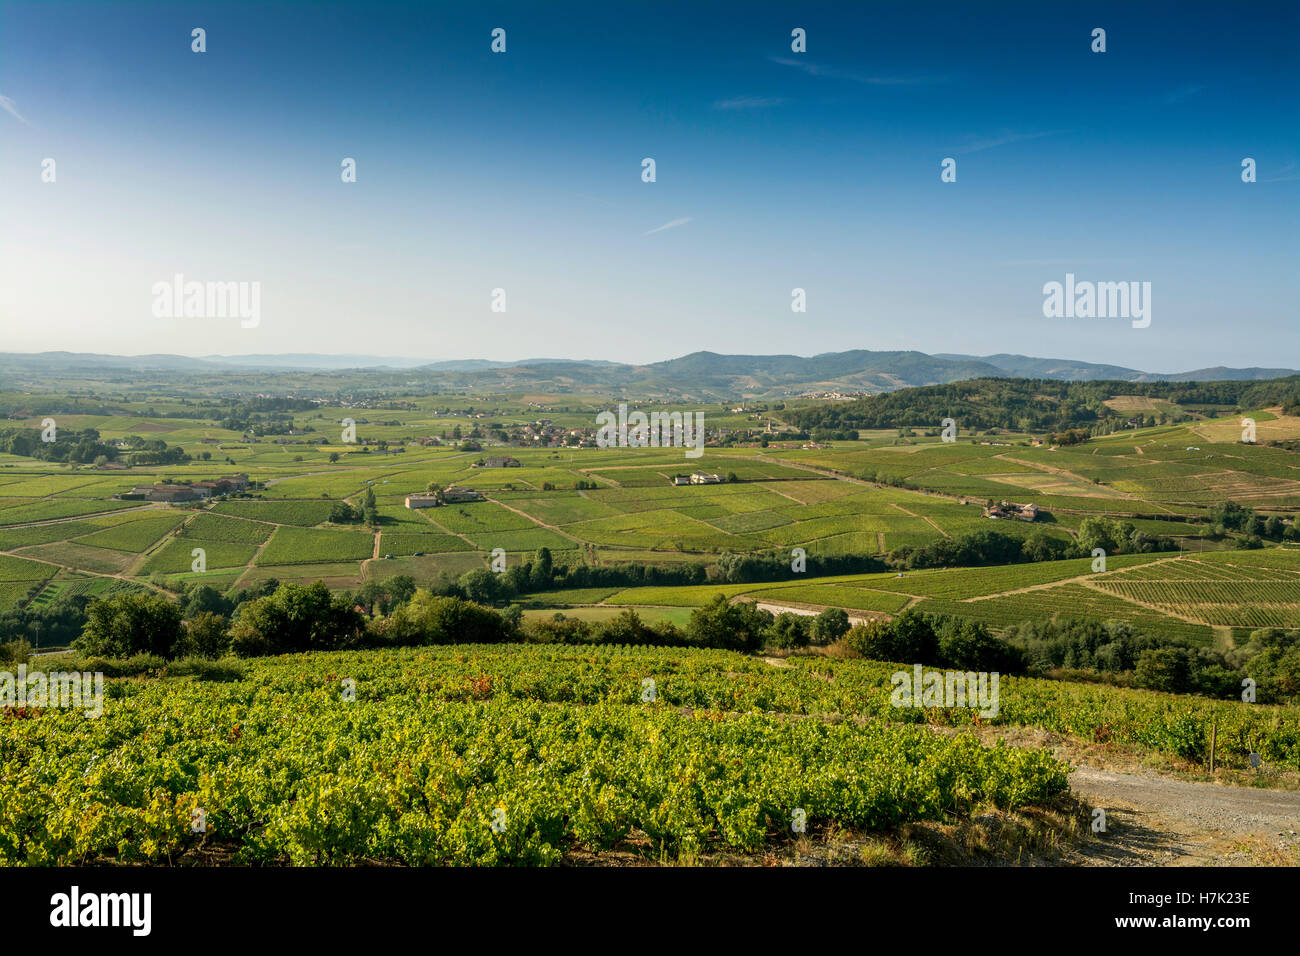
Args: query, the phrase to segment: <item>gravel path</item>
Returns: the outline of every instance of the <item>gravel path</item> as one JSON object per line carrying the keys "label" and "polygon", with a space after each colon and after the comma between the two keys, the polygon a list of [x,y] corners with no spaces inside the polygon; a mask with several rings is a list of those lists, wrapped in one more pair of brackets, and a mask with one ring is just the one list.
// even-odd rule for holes
{"label": "gravel path", "polygon": [[1184,865],[1283,864],[1300,862],[1300,792],[1258,789],[1177,780],[1150,772],[1114,772],[1081,765],[1069,776],[1073,791],[1092,807],[1107,810],[1107,828],[1082,854],[1096,863],[1128,865]]}

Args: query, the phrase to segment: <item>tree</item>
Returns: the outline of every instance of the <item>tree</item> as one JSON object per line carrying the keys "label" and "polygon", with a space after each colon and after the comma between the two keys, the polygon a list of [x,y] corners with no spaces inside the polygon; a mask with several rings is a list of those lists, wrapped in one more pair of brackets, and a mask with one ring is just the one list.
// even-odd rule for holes
{"label": "tree", "polygon": [[644,624],[634,610],[629,608],[623,611],[616,617],[601,626],[601,638],[608,643],[631,645],[647,643],[647,635],[652,633]]}
{"label": "tree", "polygon": [[788,612],[778,614],[767,632],[767,645],[782,649],[791,649],[807,646],[810,639],[810,620],[807,616]]}
{"label": "tree", "polygon": [[551,586],[554,574],[553,559],[550,549],[545,546],[537,550],[531,563],[529,584],[532,590],[545,590]]}
{"label": "tree", "polygon": [[983,622],[957,618],[947,618],[940,627],[939,656],[941,666],[968,670],[1007,673],[1019,672],[1025,669],[1026,657],[1023,652],[994,636]]}
{"label": "tree", "polygon": [[773,615],[746,601],[732,605],[723,594],[717,594],[712,601],[692,612],[687,629],[688,634],[694,643],[712,647],[751,651],[760,649],[763,645],[768,628],[772,625]]}
{"label": "tree", "polygon": [[412,576],[403,574],[395,576],[384,582],[393,607],[409,602],[416,592],[416,582]]}
{"label": "tree", "polygon": [[896,653],[892,627],[888,621],[870,620],[861,624],[855,625],[845,634],[845,641],[849,648],[861,656],[872,660],[891,661],[900,659]]}
{"label": "tree", "polygon": [[514,633],[506,618],[490,609],[456,597],[441,597],[419,588],[409,602],[397,608],[379,628],[379,634],[385,643],[395,644],[499,643],[512,639]]}
{"label": "tree", "polygon": [[87,609],[88,619],[80,637],[74,643],[74,647],[87,655],[121,657],[142,653],[154,654],[164,657],[173,657],[181,635],[181,608],[166,598],[154,594],[130,593],[94,602]]}
{"label": "tree", "polygon": [[493,605],[501,594],[501,582],[498,574],[484,568],[477,568],[465,573],[458,582],[470,601],[489,606]]}
{"label": "tree", "polygon": [[362,504],[362,512],[365,522],[373,528],[377,527],[379,523],[379,514],[373,488],[367,486],[363,495]]}
{"label": "tree", "polygon": [[811,639],[819,644],[829,644],[838,640],[851,629],[848,614],[844,610],[837,608],[827,608],[814,618],[811,627]]}
{"label": "tree", "polygon": [[330,511],[328,521],[335,523],[354,523],[362,518],[362,514],[345,501],[336,501],[332,506]]}
{"label": "tree", "polygon": [[312,585],[282,584],[271,594],[243,604],[231,632],[231,648],[242,656],[250,656],[312,650],[335,650],[355,646],[364,633],[364,619],[351,603],[333,595],[322,581]]}
{"label": "tree", "polygon": [[208,611],[226,617],[234,610],[234,604],[214,588],[208,585],[201,585],[192,587],[184,592],[184,618],[193,618]]}
{"label": "tree", "polygon": [[1253,509],[1232,501],[1226,501],[1209,506],[1206,520],[1212,525],[1222,525],[1225,529],[1234,530],[1242,528],[1254,515]]}
{"label": "tree", "polygon": [[904,611],[891,622],[894,635],[895,651],[899,656],[892,659],[910,663],[936,664],[939,659],[939,642],[931,616],[912,608]]}
{"label": "tree", "polygon": [[180,643],[180,649],[184,654],[210,658],[218,658],[228,650],[230,641],[228,624],[226,618],[214,612],[204,611],[186,621],[184,625],[184,634]]}
{"label": "tree", "polygon": [[365,606],[368,614],[373,617],[377,604],[382,612],[386,611],[388,600],[388,594],[386,588],[377,581],[371,580],[365,583],[358,593],[358,602]]}
{"label": "tree", "polygon": [[331,452],[328,459],[330,463],[337,463],[340,459],[340,454],[337,451]]}
{"label": "tree", "polygon": [[1087,554],[1091,554],[1094,549],[1102,548],[1108,555],[1122,553],[1129,549],[1134,528],[1131,524],[1097,516],[1084,518],[1080,525],[1078,536],[1080,548]]}
{"label": "tree", "polygon": [[1174,693],[1183,693],[1191,689],[1191,659],[1187,648],[1159,647],[1143,651],[1138,657],[1135,669],[1135,683],[1140,687]]}
{"label": "tree", "polygon": [[1070,542],[1049,535],[1041,529],[1037,529],[1021,544],[1021,553],[1025,560],[1036,562],[1041,561],[1057,560],[1066,557],[1072,549]]}

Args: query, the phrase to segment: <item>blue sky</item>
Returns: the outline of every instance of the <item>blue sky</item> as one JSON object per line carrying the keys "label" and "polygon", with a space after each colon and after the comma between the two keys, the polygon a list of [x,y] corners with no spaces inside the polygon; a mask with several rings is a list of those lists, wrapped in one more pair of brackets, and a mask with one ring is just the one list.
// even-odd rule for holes
{"label": "blue sky", "polygon": [[[1060,356],[1165,371],[1221,364],[1300,367],[1300,73],[1296,5],[1031,3],[877,4],[677,3],[281,4],[0,3],[0,349],[182,354],[316,352],[502,359],[536,356],[655,361],[694,351],[810,354],[856,348]],[[1042,286],[1070,272],[1080,280],[1152,282],[1152,325],[1141,330],[1120,319],[1045,319]],[[261,282],[262,322],[153,316],[151,286],[179,272],[188,279]],[[340,182],[342,158],[357,159],[357,183]],[[1242,157],[1258,161],[1258,182],[1241,182]],[[207,53],[191,52],[191,28],[207,30]],[[808,312],[791,313],[792,288],[806,289]],[[944,157],[957,159],[957,182],[939,181]],[[792,28],[807,30],[807,53],[791,52]],[[1090,51],[1092,28],[1106,28],[1107,52]],[[506,29],[506,53],[490,52],[492,28]],[[506,289],[507,312],[490,312],[492,289]],[[43,158],[56,159],[57,182],[40,182]],[[641,182],[642,158],[656,160],[657,182]]]}

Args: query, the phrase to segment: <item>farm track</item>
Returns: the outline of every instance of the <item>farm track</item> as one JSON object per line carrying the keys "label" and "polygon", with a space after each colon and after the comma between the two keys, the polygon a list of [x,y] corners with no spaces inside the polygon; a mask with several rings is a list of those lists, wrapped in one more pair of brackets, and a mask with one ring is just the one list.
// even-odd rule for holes
{"label": "farm track", "polygon": [[1087,850],[1102,865],[1187,866],[1299,862],[1300,856],[1300,793],[1170,779],[1150,771],[1120,773],[1080,764],[1069,777],[1072,790],[1088,804],[1107,811],[1107,829]]}
{"label": "farm track", "polygon": [[[946,538],[952,537],[948,532],[943,529],[927,516],[917,515],[913,512],[896,503],[891,503],[891,507],[895,508],[907,515],[916,518],[921,518],[941,535]],[[882,532],[881,549],[884,550],[883,536]]]}
{"label": "farm track", "polygon": [[[144,579],[130,577],[123,572],[115,573],[99,572],[63,564],[43,558],[15,553],[17,550],[0,551],[0,554],[7,555],[38,563],[49,565],[68,572],[95,577],[111,578],[129,583],[142,585],[160,594],[169,595],[173,593]],[[53,576],[45,582],[47,586],[53,580]]]}
{"label": "farm track", "polygon": [[1081,866],[1163,866],[1300,865],[1300,790],[1272,788],[1267,789],[1188,779],[1150,769],[1138,756],[1067,738],[1038,728],[1019,726],[986,726],[978,730],[932,727],[940,735],[974,733],[986,747],[1000,741],[1021,749],[1046,750],[1073,767],[1069,780],[1072,792],[1091,807],[1106,811],[1106,830],[1076,846],[1068,847],[1059,864]]}
{"label": "farm track", "polygon": [[[794,602],[789,603],[757,602],[756,607],[761,610],[765,610],[775,615],[785,612],[793,613],[798,615],[815,617],[823,608],[817,605],[810,605]],[[875,612],[862,609],[845,609],[857,611],[855,615],[850,615],[848,619],[851,625],[864,624],[871,620],[889,619],[889,615],[885,612]],[[764,658],[767,662],[771,663],[773,659]]]}
{"label": "farm track", "polygon": [[[249,560],[243,571],[236,578],[230,586],[231,590],[244,584],[245,580],[258,565],[258,561],[274,535],[274,533],[264,541],[258,544],[254,554]],[[281,525],[274,526],[278,529]]]}
{"label": "farm track", "polygon": [[581,545],[587,543],[565,531],[561,527],[546,523],[504,502],[489,497],[488,500],[514,513],[526,518],[539,527],[544,528],[558,534],[567,539]]}
{"label": "farm track", "polygon": [[1118,491],[1106,485],[1097,485],[1093,481],[1064,468],[1018,459],[1006,454],[993,456],[1001,460],[1029,467],[1041,472],[1070,480],[1084,486],[1107,488],[1112,494],[1097,494],[1079,495],[1079,497],[1090,498],[1129,500],[1143,500],[1132,494]]}
{"label": "farm track", "polygon": [[[1075,577],[1022,587],[996,593],[961,599],[959,603],[972,603],[1025,593],[1054,588],[1070,584],[1081,584],[1086,585],[1099,574],[1112,574],[1125,569],[1117,569],[1111,572],[1090,572]],[[1180,559],[1175,557],[1152,560],[1149,565],[1154,565]]]}
{"label": "farm track", "polygon": [[[164,510],[165,506],[161,503],[151,503],[151,504],[139,507],[133,507],[89,513],[66,517],[6,525],[0,526],[1,530],[7,530],[19,528],[38,527],[88,519],[108,515],[125,514],[151,510]],[[57,500],[48,496],[39,500]]]}
{"label": "farm track", "polygon": [[477,552],[481,550],[478,545],[469,539],[464,533],[458,532],[454,532],[437,522],[428,512],[435,509],[419,509],[419,512],[427,521],[441,532],[460,539],[470,545],[473,550]]}
{"label": "farm track", "polygon": [[[799,462],[777,460],[765,455],[756,455],[754,459],[807,471],[825,478],[832,478],[854,484],[879,490],[890,488],[879,483],[858,478],[827,469]],[[1131,518],[1139,516],[1139,512],[1078,509],[1056,506],[1051,509],[1057,513],[1087,517],[1100,516],[1119,518]],[[1195,513],[1189,510],[1175,511],[1159,500],[1148,498],[1113,498],[1109,496],[1089,496],[1096,500],[1134,501],[1151,507],[1169,515],[1190,515]],[[981,495],[967,495],[953,494],[922,488],[904,489],[915,494],[961,503],[981,499]]]}
{"label": "farm track", "polygon": [[198,513],[197,511],[187,517],[179,524],[137,555],[133,562],[122,573],[134,576],[141,574],[142,570],[148,559],[179,537],[183,529],[194,521]]}
{"label": "farm track", "polygon": [[1169,607],[1142,601],[1121,593],[1112,592],[1096,586],[1090,581],[1086,579],[1080,584],[1097,592],[1155,612],[1164,616],[1171,617],[1192,624],[1200,626],[1211,626],[1205,621],[1173,610]]}

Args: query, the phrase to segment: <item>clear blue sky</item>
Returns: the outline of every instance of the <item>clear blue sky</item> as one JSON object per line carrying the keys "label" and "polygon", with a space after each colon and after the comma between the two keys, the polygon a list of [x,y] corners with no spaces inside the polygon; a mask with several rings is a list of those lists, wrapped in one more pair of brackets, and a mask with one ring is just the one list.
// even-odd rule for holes
{"label": "clear blue sky", "polygon": [[[1062,356],[1167,371],[1221,364],[1300,367],[1300,19],[1293,4],[1051,3],[562,3],[280,4],[0,3],[0,350],[207,353],[317,352],[506,359],[535,356],[654,361],[698,350],[806,354],[857,348]],[[178,272],[188,279],[261,282],[263,319],[255,330],[231,320],[154,318],[150,286]],[[1152,324],[1042,317],[1042,286],[1070,272],[1082,280],[1152,282]],[[808,313],[790,312],[791,288],[807,289]],[[357,159],[358,183],[340,182],[342,158]],[[191,28],[207,29],[207,53],[191,53]],[[507,53],[490,52],[492,28],[507,29]],[[1090,52],[1092,28],[1107,29],[1107,53]],[[957,159],[957,183],[939,182],[944,157]],[[1258,161],[1258,183],[1240,182],[1245,156]],[[657,160],[657,183],[641,182],[641,158]],[[44,157],[57,160],[57,183],[39,181]],[[792,28],[807,30],[807,53],[791,52]],[[508,312],[489,311],[495,287],[506,289]]]}

